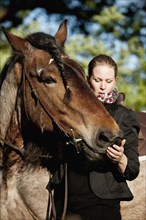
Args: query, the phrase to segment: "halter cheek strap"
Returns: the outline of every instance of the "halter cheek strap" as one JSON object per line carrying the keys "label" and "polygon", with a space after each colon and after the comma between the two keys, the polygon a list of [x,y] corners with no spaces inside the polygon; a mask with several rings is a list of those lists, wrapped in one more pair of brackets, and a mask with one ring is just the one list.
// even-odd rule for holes
{"label": "halter cheek strap", "polygon": [[[41,97],[39,97],[35,88],[35,87],[31,81],[28,75],[26,70],[25,69],[24,67],[23,80],[23,89],[24,105],[27,117],[28,117],[29,120],[29,117],[27,112],[27,108],[25,102],[26,97],[25,94],[25,80],[27,80],[30,86],[31,90],[31,92],[37,103],[38,101],[39,103],[47,114],[52,120],[67,137],[69,137],[69,134],[66,132],[64,130],[58,123],[50,113],[48,110],[47,108],[46,110],[45,104]],[[70,129],[72,136],[72,138],[70,138],[69,142],[66,142],[67,145],[72,144],[76,147],[77,152],[79,153],[79,150],[78,143],[82,141],[82,139],[80,138],[75,138],[75,135],[73,130],[72,128]]]}
{"label": "halter cheek strap", "polygon": [[32,95],[38,104],[39,101],[39,103],[44,110],[47,114],[55,123],[60,129],[61,130],[65,133],[66,136],[68,136],[68,135],[63,129],[56,121],[53,117],[48,110],[49,109],[46,109],[44,102],[41,97],[38,96],[37,91],[35,88],[35,87],[31,81],[28,75],[26,70],[25,69],[24,67],[23,79],[24,81],[23,83],[24,87],[23,85],[24,100],[24,104],[27,116],[29,118],[27,111],[26,105],[25,102],[25,96],[26,98],[25,93],[25,77],[28,82],[30,86]]}

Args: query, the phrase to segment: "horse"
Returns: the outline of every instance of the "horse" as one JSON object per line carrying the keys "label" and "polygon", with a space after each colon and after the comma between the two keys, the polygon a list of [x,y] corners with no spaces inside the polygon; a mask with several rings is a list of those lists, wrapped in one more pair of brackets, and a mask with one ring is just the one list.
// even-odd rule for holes
{"label": "horse", "polygon": [[73,144],[78,153],[82,151],[89,160],[96,160],[101,159],[109,145],[118,144],[121,140],[123,136],[122,132],[117,124],[91,90],[85,78],[84,72],[80,65],[69,57],[65,51],[65,44],[67,36],[67,22],[65,19],[60,25],[54,36],[41,32],[36,32],[29,35],[25,38],[9,33],[3,26],[2,29],[12,49],[12,54],[6,63],[1,73],[0,90],[0,117],[1,167],[0,190],[1,194],[0,207],[1,207],[0,214],[2,220],[34,220],[55,219],[53,209],[53,192],[50,193],[46,187],[55,170],[62,159],[63,149]]}

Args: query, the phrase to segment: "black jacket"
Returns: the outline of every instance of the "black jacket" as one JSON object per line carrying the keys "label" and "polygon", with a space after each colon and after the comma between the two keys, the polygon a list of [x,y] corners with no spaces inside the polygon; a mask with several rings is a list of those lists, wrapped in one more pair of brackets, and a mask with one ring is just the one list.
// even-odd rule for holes
{"label": "black jacket", "polygon": [[[113,163],[106,155],[104,160],[99,160],[95,162],[92,162],[86,159],[85,155],[81,153],[77,154],[76,150],[74,146],[67,147],[66,152],[66,158],[68,158],[68,211],[75,212],[79,210],[88,210],[89,213],[89,207],[98,207],[98,204],[103,205],[107,204],[111,199],[110,204],[114,202],[119,204],[120,200],[132,200],[133,196],[125,180],[133,180],[138,176],[139,172],[138,148],[138,135],[140,127],[138,122],[136,116],[135,112],[121,105],[117,104],[106,104],[105,107],[114,118],[120,127],[123,131],[124,135],[124,139],[126,139],[126,143],[124,147],[124,152],[128,159],[128,163],[125,172],[121,173],[117,165]],[[58,170],[50,181],[47,187],[50,191],[53,187],[55,190],[55,203],[58,216],[61,215],[63,209],[64,191],[64,170],[61,165],[59,170]],[[92,208],[90,211],[92,212]]]}
{"label": "black jacket", "polygon": [[[136,178],[139,173],[139,169],[138,148],[138,135],[140,127],[134,111],[123,106],[119,104],[105,104],[105,107],[114,118],[120,127],[123,131],[124,135],[124,139],[126,139],[126,143],[124,147],[124,152],[128,159],[128,163],[125,172],[121,173],[117,165],[113,163],[107,157],[105,160],[94,162],[94,163],[87,160],[83,155],[77,154],[73,151],[70,154],[70,158],[68,162],[69,170],[68,174],[69,184],[69,205],[77,204],[80,206],[82,200],[90,202],[96,200],[96,198],[107,199],[130,200],[134,197],[133,196],[125,180],[132,180]],[[93,196],[84,196],[90,194]]]}

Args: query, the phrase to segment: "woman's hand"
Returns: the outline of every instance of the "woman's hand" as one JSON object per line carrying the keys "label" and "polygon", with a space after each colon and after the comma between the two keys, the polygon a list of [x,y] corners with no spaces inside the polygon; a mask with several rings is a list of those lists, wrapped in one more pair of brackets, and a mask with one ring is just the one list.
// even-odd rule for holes
{"label": "woman's hand", "polygon": [[116,145],[111,146],[113,147],[108,147],[107,151],[107,155],[113,162],[117,163],[122,173],[123,172],[124,172],[126,168],[127,164],[127,158],[125,154],[124,153],[124,146],[126,141],[124,138],[121,142],[121,145],[120,146]]}
{"label": "woman's hand", "polygon": [[114,162],[120,162],[121,159],[123,155],[124,151],[124,146],[126,141],[124,138],[121,142],[121,145],[120,146],[116,145],[111,146],[113,147],[108,147],[107,152],[107,156]]}

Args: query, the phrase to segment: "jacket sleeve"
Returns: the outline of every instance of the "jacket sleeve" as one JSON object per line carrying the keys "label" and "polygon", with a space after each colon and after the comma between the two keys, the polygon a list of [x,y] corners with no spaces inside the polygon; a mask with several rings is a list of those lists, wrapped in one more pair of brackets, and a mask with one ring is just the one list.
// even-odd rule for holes
{"label": "jacket sleeve", "polygon": [[123,131],[124,135],[124,139],[126,139],[126,142],[124,148],[124,152],[128,159],[128,163],[125,171],[124,174],[125,179],[130,181],[134,179],[138,176],[139,172],[139,167],[140,165],[138,156],[138,135],[140,128],[139,123],[137,119],[136,114],[133,110],[127,109],[125,109],[125,113],[123,118],[120,124],[119,125]]}

